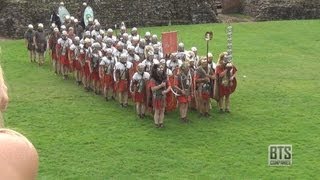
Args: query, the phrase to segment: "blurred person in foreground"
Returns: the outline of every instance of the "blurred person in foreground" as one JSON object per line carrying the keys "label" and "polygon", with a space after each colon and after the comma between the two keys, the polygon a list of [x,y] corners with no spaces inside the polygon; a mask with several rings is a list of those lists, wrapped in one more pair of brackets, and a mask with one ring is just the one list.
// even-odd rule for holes
{"label": "blurred person in foreground", "polygon": [[8,129],[4,129],[4,125],[3,121],[2,114],[6,109],[9,100],[7,92],[7,87],[5,84],[1,67],[0,65],[0,120],[0,179],[9,180],[32,180],[36,179],[38,170],[38,154],[35,148],[29,140],[18,132]]}

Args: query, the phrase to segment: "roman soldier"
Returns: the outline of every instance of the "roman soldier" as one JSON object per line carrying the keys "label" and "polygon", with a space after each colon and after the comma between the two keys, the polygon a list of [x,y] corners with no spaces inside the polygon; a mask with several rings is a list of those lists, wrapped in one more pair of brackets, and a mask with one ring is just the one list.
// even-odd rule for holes
{"label": "roman soldier", "polygon": [[[169,91],[166,95],[166,103],[165,112],[170,112],[176,109],[177,103],[176,97],[174,95],[172,91]],[[160,65],[162,65],[166,70],[167,81],[170,86],[172,85],[173,87],[174,83],[175,77],[173,73],[170,69],[166,67],[166,61],[165,59],[161,59],[160,61]]]}
{"label": "roman soldier", "polygon": [[70,47],[72,44],[72,40],[67,37],[68,35],[69,34],[65,31],[63,31],[61,35],[61,38],[58,39],[56,51],[57,51],[57,56],[59,57],[60,63],[61,72],[63,76],[63,79],[67,79],[68,75],[68,71],[70,67],[70,66],[68,58],[68,51]]}
{"label": "roman soldier", "polygon": [[76,36],[75,31],[74,33],[74,28],[73,27],[69,27],[68,31],[69,29],[68,34],[68,38],[72,40],[73,43]]}
{"label": "roman soldier", "polygon": [[115,98],[114,79],[113,78],[114,69],[116,61],[112,54],[112,52],[113,52],[111,48],[108,48],[107,47],[105,56],[102,59],[100,63],[100,78],[103,79],[103,93],[106,100],[107,101],[111,99],[115,100]]}
{"label": "roman soldier", "polygon": [[31,24],[28,25],[28,29],[25,33],[24,36],[27,49],[29,52],[30,62],[36,62],[36,57],[35,44],[33,39],[35,35],[35,31],[33,29],[33,25]]}
{"label": "roman soldier", "polygon": [[184,62],[186,58],[186,56],[184,48],[184,43],[179,43],[178,46],[178,50],[176,54],[177,59],[179,59],[183,61]]}
{"label": "roman soldier", "polygon": [[79,59],[80,53],[80,39],[79,37],[75,37],[74,39],[74,43],[70,46],[70,48],[68,52],[68,58],[70,62],[69,63],[72,67],[73,68],[76,81],[76,82],[79,86],[81,83],[82,78],[81,75],[81,64]]}
{"label": "roman soldier", "polygon": [[170,90],[171,92],[171,87],[167,80],[165,67],[158,62],[160,61],[155,61],[151,71],[151,76],[147,89],[147,94],[149,94],[148,99],[148,106],[153,108],[154,112],[154,123],[157,128],[163,128],[164,126],[164,115],[166,103],[165,98],[166,100],[166,95]]}
{"label": "roman soldier", "polygon": [[[82,63],[83,71],[83,81],[84,89],[87,91],[91,90],[90,89],[90,62],[92,57],[91,40],[92,39],[86,38],[84,41],[84,45],[83,50],[85,55],[84,58],[84,63]],[[83,62],[82,60],[81,62]]]}
{"label": "roman soldier", "polygon": [[116,50],[113,52],[114,58],[115,56],[117,63],[119,60],[121,55],[123,54],[127,55],[128,53],[126,49],[124,49],[124,45],[123,43],[119,41],[116,46]]}
{"label": "roman soldier", "polygon": [[181,65],[180,70],[178,74],[175,78],[175,80],[173,88],[175,90],[177,98],[179,105],[180,117],[182,122],[188,122],[187,116],[188,106],[191,99],[192,81],[192,77],[189,68],[189,64],[186,62]]}
{"label": "roman soldier", "polygon": [[113,31],[110,27],[107,31],[106,36],[107,37],[111,39],[112,41],[112,45],[115,45],[115,43],[117,40],[116,36],[113,35]]}
{"label": "roman soldier", "polygon": [[[154,56],[153,49],[148,50],[148,48],[146,48],[146,59],[142,61],[142,65],[143,63],[145,67],[145,71],[149,73],[151,72],[151,69],[154,62]],[[150,47],[152,47],[151,45]]]}
{"label": "roman soldier", "polygon": [[228,59],[228,52],[224,52],[219,55],[219,57],[216,68],[216,73],[215,71],[217,82],[217,91],[215,91],[217,96],[218,96],[219,101],[218,102],[220,110],[220,112],[223,112],[223,99],[225,103],[225,112],[229,113],[230,111],[230,96],[235,90],[237,86],[236,76],[237,70],[237,69]]}
{"label": "roman soldier", "polygon": [[200,116],[210,117],[209,111],[210,107],[209,102],[210,104],[210,97],[211,87],[210,80],[213,79],[214,79],[214,73],[210,71],[210,70],[208,67],[207,59],[203,58],[201,61],[201,66],[197,69],[195,77],[196,90],[197,92],[198,101]]}
{"label": "roman soldier", "polygon": [[139,45],[139,39],[140,41],[139,37],[135,36],[129,41],[131,41],[131,45],[136,49]]}
{"label": "roman soldier", "polygon": [[177,54],[173,53],[175,54],[171,54],[170,56],[170,60],[169,60],[165,63],[167,63],[167,68],[171,69],[174,75],[177,75],[179,70],[179,68],[182,64],[183,63],[182,60],[177,58]]}
{"label": "roman soldier", "polygon": [[91,32],[91,36],[95,41],[96,39],[96,38],[100,33],[101,26],[100,23],[96,23],[94,26],[94,28]]}
{"label": "roman soldier", "polygon": [[74,20],[75,24],[75,30],[74,28],[76,36],[80,37],[80,39],[83,35],[84,29],[79,23],[78,19],[76,19]]}
{"label": "roman soldier", "polygon": [[100,82],[99,69],[100,61],[102,57],[101,49],[101,45],[98,43],[93,43],[92,46],[92,50],[91,57],[89,62],[89,66],[91,77],[93,89],[96,94],[99,94],[100,92]]}
{"label": "roman soldier", "polygon": [[192,47],[191,50],[194,54],[194,61],[195,65],[194,63],[195,67],[199,67],[197,66],[200,65],[200,59],[198,55],[198,51],[196,47]]}
{"label": "roman soldier", "polygon": [[137,115],[141,118],[143,118],[145,117],[146,105],[146,85],[150,77],[150,75],[149,73],[144,71],[145,68],[143,64],[141,62],[137,67],[137,71],[133,76],[130,85],[130,91],[132,94],[134,101],[136,104],[136,111]]}
{"label": "roman soldier", "polygon": [[162,50],[162,48],[159,44],[155,44],[153,45],[154,53],[154,58],[160,61],[160,60],[164,58]]}
{"label": "roman soldier", "polygon": [[135,53],[134,47],[130,45],[130,47],[129,45],[127,49],[128,51],[128,61],[132,63],[133,65],[133,70],[135,71],[137,70],[137,66],[140,62],[140,57],[136,54]]}
{"label": "roman soldier", "polygon": [[38,24],[38,31],[35,32],[35,36],[33,37],[33,41],[35,45],[36,51],[38,55],[38,60],[39,66],[44,64],[44,54],[46,50],[47,46],[46,35],[43,28],[44,28],[42,23]]}
{"label": "roman soldier", "polygon": [[145,38],[146,45],[151,45],[152,44],[151,41],[151,33],[150,32],[146,32],[145,35],[144,40]]}
{"label": "roman soldier", "polygon": [[115,64],[114,75],[114,79],[116,83],[116,89],[119,96],[119,101],[121,106],[123,107],[127,107],[128,105],[128,89],[130,81],[130,74],[129,74],[132,68],[132,63],[127,61],[127,54],[123,53],[121,53],[119,61]]}
{"label": "roman soldier", "polygon": [[60,37],[61,36],[59,31],[57,27],[56,27],[51,35],[50,34],[49,41],[49,47],[51,51],[51,56],[53,65],[54,73],[56,74],[60,73],[60,66],[58,64],[59,60],[57,56],[56,49],[57,44],[58,40]]}
{"label": "roman soldier", "polygon": [[145,39],[141,39],[138,46],[137,46],[135,50],[136,54],[140,57],[141,60],[146,59],[145,53],[145,49],[146,43]]}
{"label": "roman soldier", "polygon": [[140,37],[138,33],[138,29],[135,27],[133,27],[131,31],[131,35],[129,37],[129,41],[132,41],[134,37],[136,37],[139,41]]}

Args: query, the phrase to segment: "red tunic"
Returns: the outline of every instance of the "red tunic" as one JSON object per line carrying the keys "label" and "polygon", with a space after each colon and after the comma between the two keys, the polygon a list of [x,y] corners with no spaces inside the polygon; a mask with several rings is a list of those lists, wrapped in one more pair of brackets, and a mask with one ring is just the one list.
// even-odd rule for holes
{"label": "red tunic", "polygon": [[[203,91],[197,93],[200,93],[198,94],[199,96],[200,97],[205,100],[209,100],[210,96],[210,91],[201,90]],[[194,79],[196,80],[194,80],[195,82],[199,79],[200,79],[202,78],[198,75],[200,74],[196,74]],[[197,83],[201,85],[204,83]],[[198,89],[201,88],[203,87],[198,87]]]}
{"label": "red tunic", "polygon": [[[171,91],[169,91],[166,95],[166,111],[168,112],[172,111],[176,109],[177,101],[175,97]],[[172,83],[173,86],[174,82],[174,76],[172,75],[173,76],[169,76],[168,86],[169,85],[170,87]]]}
{"label": "red tunic", "polygon": [[105,74],[104,76],[104,80],[103,81],[106,88],[109,88],[114,86],[114,82],[113,77],[111,74]]}
{"label": "red tunic", "polygon": [[[152,96],[152,105],[153,109],[160,110],[166,107],[166,102],[164,97],[158,97],[158,98],[154,95],[152,93],[151,88],[157,86],[156,82],[153,79],[149,81],[148,85],[148,89],[150,89],[151,93],[150,95]],[[163,90],[164,90],[169,86],[169,82],[167,82],[166,86]],[[157,90],[160,92],[162,90]],[[168,96],[168,93],[167,94]]]}
{"label": "red tunic", "polygon": [[[235,77],[233,80],[228,84],[230,85],[224,85],[222,82],[221,74],[225,69],[221,66],[217,66],[216,69],[216,74],[218,81],[219,97],[221,97],[232,94],[235,90],[237,86],[237,82]],[[236,67],[234,65],[232,68],[233,73],[236,73],[237,71]]]}
{"label": "red tunic", "polygon": [[[180,104],[184,104],[189,102],[190,100],[191,102],[191,96],[189,95],[179,95],[181,96],[177,96],[177,99]],[[178,82],[177,77],[174,82],[174,85],[180,88],[181,89],[182,89],[179,85],[179,80]]]}
{"label": "red tunic", "polygon": [[117,92],[123,93],[121,92],[127,92],[128,90],[128,83],[129,85],[128,80],[120,80],[117,85]]}

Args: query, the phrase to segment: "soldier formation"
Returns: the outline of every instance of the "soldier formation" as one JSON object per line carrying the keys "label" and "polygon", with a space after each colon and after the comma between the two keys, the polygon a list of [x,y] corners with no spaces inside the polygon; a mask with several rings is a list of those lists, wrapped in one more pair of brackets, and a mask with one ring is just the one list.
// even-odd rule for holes
{"label": "soldier formation", "polygon": [[138,29],[134,26],[129,33],[124,23],[121,23],[119,34],[110,28],[103,29],[98,20],[89,19],[87,26],[73,17],[67,16],[61,26],[52,22],[50,33],[46,39],[42,24],[39,24],[37,30],[33,30],[33,26],[29,25],[25,36],[27,48],[30,53],[30,62],[38,62],[40,66],[44,63],[44,55],[48,45],[53,67],[55,74],[60,75],[64,79],[69,79],[71,74],[78,85],[82,85],[86,91],[92,91],[97,94],[102,94],[106,101],[118,101],[122,108],[126,108],[130,99],[135,103],[137,116],[143,120],[148,112],[153,113],[155,126],[160,128],[164,127],[164,118],[165,112],[170,112],[179,107],[181,122],[188,122],[188,110],[193,109],[198,111],[201,117],[210,117],[211,99],[215,99],[221,112],[230,112],[230,95],[236,89],[236,74],[237,70],[231,61],[232,57],[232,28],[228,27],[228,52],[221,53],[216,65],[213,61],[213,55],[209,52],[206,57],[198,57],[196,46],[186,51],[183,43],[179,43],[177,52],[169,54],[163,54],[162,44],[159,40],[157,35],[146,32],[144,36],[139,35]]}

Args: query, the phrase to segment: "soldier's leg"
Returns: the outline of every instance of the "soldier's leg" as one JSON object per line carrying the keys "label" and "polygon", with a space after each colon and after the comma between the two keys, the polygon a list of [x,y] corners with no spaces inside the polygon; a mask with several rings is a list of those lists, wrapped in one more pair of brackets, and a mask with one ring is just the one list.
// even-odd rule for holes
{"label": "soldier's leg", "polygon": [[137,102],[136,105],[136,112],[138,116],[140,116],[141,119],[141,106],[139,102]]}
{"label": "soldier's leg", "polygon": [[160,110],[156,109],[155,108],[154,117],[154,122],[157,128],[158,126],[159,128],[159,114]]}
{"label": "soldier's leg", "polygon": [[123,93],[119,92],[119,97],[118,95],[119,99],[120,105],[123,106],[123,99],[122,101],[123,97]]}
{"label": "soldier's leg", "polygon": [[181,120],[183,120],[184,116],[183,117],[184,105],[183,103],[179,103],[179,111]]}
{"label": "soldier's leg", "polygon": [[141,114],[144,118],[146,109],[145,103],[141,103]]}
{"label": "soldier's leg", "polygon": [[159,125],[162,129],[164,121],[164,116],[165,108],[162,108],[159,112],[159,121],[158,119],[159,123]]}
{"label": "soldier's leg", "polygon": [[187,114],[189,106],[189,105],[190,104],[186,103],[184,108],[184,112],[182,113],[184,113],[184,117],[187,122]]}
{"label": "soldier's leg", "polygon": [[29,50],[29,54],[30,62],[34,61],[33,60],[32,57],[33,59],[32,54],[32,50]]}

